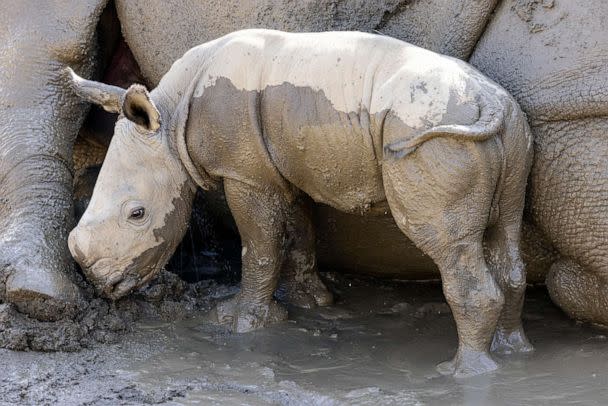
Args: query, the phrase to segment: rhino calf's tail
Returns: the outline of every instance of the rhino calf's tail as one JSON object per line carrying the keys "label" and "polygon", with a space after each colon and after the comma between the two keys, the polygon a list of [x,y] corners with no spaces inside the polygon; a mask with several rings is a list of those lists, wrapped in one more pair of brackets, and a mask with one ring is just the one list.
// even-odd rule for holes
{"label": "rhino calf's tail", "polygon": [[460,140],[478,142],[487,140],[498,134],[503,128],[505,116],[505,110],[502,103],[493,105],[484,100],[478,98],[478,106],[480,110],[479,119],[474,123],[469,125],[453,124],[439,125],[424,131],[418,135],[413,139],[405,139],[396,141],[384,147],[385,156],[395,158],[402,158],[413,152],[421,145],[427,141],[439,137],[447,137]]}

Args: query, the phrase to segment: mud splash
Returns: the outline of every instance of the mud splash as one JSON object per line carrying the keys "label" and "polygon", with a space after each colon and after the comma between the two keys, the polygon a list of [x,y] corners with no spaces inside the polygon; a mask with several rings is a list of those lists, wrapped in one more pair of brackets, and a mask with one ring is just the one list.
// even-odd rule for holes
{"label": "mud splash", "polygon": [[290,309],[290,320],[262,331],[240,335],[230,335],[224,329],[209,322],[202,309],[191,313],[193,317],[178,321],[164,322],[158,319],[135,322],[133,329],[117,344],[96,344],[78,353],[26,353],[0,350],[5,372],[0,378],[0,399],[7,403],[39,404],[44,403],[111,405],[121,404],[322,405],[435,405],[606,404],[608,373],[607,332],[596,327],[574,323],[563,315],[551,302],[544,287],[529,288],[524,313],[524,326],[538,351],[529,356],[498,358],[503,367],[494,374],[461,380],[440,376],[434,366],[453,355],[457,341],[453,320],[437,283],[394,282],[329,275],[330,284],[338,297],[338,303],[332,307],[310,310]]}

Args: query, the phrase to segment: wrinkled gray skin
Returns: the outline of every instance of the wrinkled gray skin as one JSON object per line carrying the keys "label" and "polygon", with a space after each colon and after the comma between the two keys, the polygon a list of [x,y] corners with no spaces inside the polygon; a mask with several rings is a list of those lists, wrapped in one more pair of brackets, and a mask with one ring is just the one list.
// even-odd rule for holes
{"label": "wrinkled gray skin", "polygon": [[181,57],[188,49],[234,31],[247,28],[266,28],[300,32],[340,30],[376,31],[440,53],[464,59],[468,58],[484,28],[497,0],[427,0],[423,1],[397,0],[215,0],[208,1],[192,0],[167,1],[162,0],[116,0],[115,4],[125,38],[145,76],[155,86],[174,61]]}
{"label": "wrinkled gray skin", "polygon": [[0,301],[11,301],[22,311],[43,320],[52,320],[73,314],[81,300],[81,293],[72,278],[73,266],[66,242],[67,234],[73,223],[72,204],[72,147],[86,112],[85,106],[65,85],[61,71],[67,63],[88,75],[92,74],[97,59],[95,53],[95,30],[106,0],[87,0],[75,2],[22,0],[0,2]]}
{"label": "wrinkled gray skin", "polygon": [[403,233],[439,265],[444,290],[457,324],[460,345],[454,359],[439,366],[440,372],[462,378],[494,370],[498,367],[488,352],[494,336],[493,349],[500,352],[527,352],[532,350],[520,325],[526,274],[518,251],[525,189],[532,158],[532,138],[523,113],[509,94],[461,61],[439,55],[387,37],[349,32],[295,34],[266,30],[242,30],[194,48],[176,62],[151,94],[137,84],[125,90],[73,76],[73,89],[84,98],[109,110],[122,113],[88,208],[68,239],[71,253],[100,291],[115,299],[155,277],[185,232],[196,185],[208,190],[221,183],[243,243],[243,268],[240,294],[216,307],[218,320],[230,323],[235,332],[247,332],[287,318],[286,312],[273,298],[283,266],[305,280],[315,289],[326,290],[317,275],[313,228],[300,202],[308,197],[342,211],[370,214],[389,209]]}

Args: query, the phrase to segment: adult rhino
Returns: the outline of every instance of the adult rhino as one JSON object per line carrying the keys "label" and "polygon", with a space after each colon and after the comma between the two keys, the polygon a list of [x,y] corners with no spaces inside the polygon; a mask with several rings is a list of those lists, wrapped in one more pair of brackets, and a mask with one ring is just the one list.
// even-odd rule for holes
{"label": "adult rhino", "polygon": [[[230,321],[235,332],[249,331],[287,317],[284,309],[272,299],[282,266],[325,304],[331,299],[316,273],[313,230],[306,210],[309,198],[346,212],[369,213],[390,211],[403,233],[436,262],[441,272],[444,292],[454,314],[460,341],[455,360],[440,365],[441,372],[463,377],[496,369],[497,365],[488,353],[492,338],[497,351],[531,351],[522,328],[520,316],[525,286],[525,272],[518,250],[526,180],[532,160],[531,135],[523,113],[508,93],[462,61],[442,56],[392,38],[355,32],[291,34],[272,30],[243,30],[195,47],[176,62],[151,94],[137,84],[126,90],[72,76],[75,91],[85,99],[123,115],[116,124],[115,133],[88,207],[69,239],[70,250],[92,282],[106,295],[116,299],[151,279],[166,262],[185,232],[196,186],[209,189],[222,185],[243,242],[243,272],[241,290],[237,297],[216,307],[220,319]],[[484,242],[489,254],[484,257]]]}

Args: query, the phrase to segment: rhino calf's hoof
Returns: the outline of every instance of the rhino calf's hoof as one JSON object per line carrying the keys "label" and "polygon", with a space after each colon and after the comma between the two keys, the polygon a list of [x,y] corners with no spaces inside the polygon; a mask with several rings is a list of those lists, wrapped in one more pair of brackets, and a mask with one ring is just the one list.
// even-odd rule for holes
{"label": "rhino calf's hoof", "polygon": [[523,331],[522,327],[509,332],[499,329],[495,332],[491,346],[491,351],[496,353],[503,354],[526,353],[534,351],[534,347],[528,340]]}
{"label": "rhino calf's hoof", "polygon": [[55,321],[62,318],[71,317],[75,315],[83,302],[83,296],[79,288],[64,273],[27,266],[17,267],[8,267],[8,276],[6,280],[6,301],[15,305],[19,311],[33,318],[43,321]]}
{"label": "rhino calf's hoof", "polygon": [[437,371],[443,375],[451,375],[455,378],[466,378],[486,373],[492,372],[498,369],[499,365],[492,358],[489,353],[482,351],[469,350],[459,349],[454,359],[442,363],[437,366]]}
{"label": "rhino calf's hoof", "polygon": [[277,299],[287,304],[301,308],[307,309],[332,305],[334,301],[333,294],[329,291],[317,275],[316,278],[300,282],[293,280],[286,280],[281,282],[275,294]]}
{"label": "rhino calf's hoof", "polygon": [[244,333],[268,326],[283,321],[287,319],[287,312],[285,308],[273,300],[268,304],[260,304],[240,303],[238,295],[234,297],[218,303],[215,309],[215,313],[219,323],[230,325],[233,333]]}

